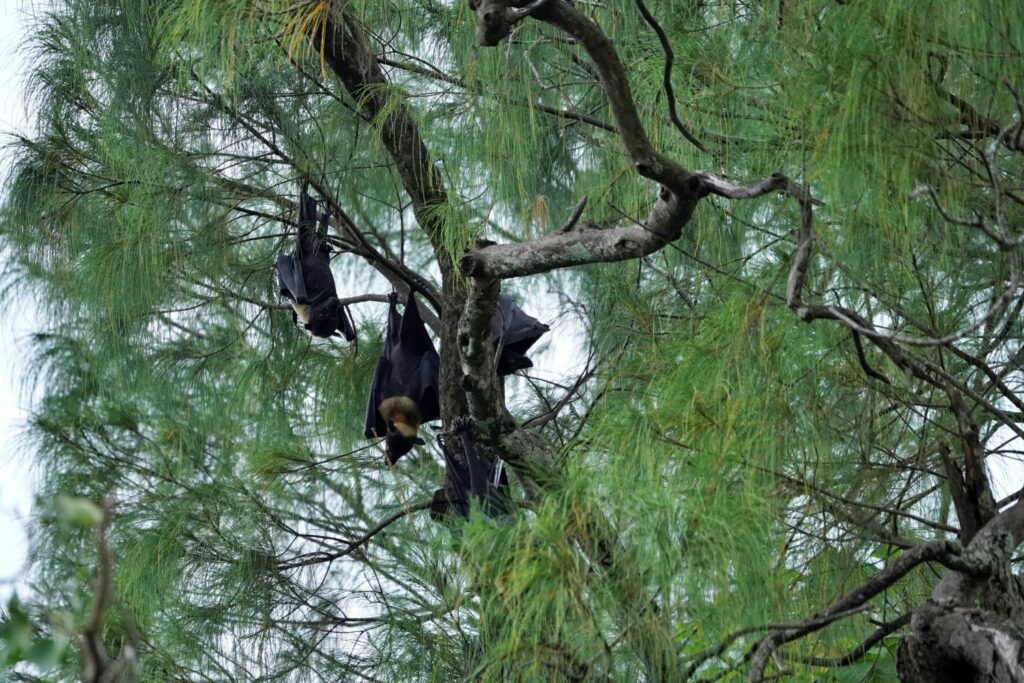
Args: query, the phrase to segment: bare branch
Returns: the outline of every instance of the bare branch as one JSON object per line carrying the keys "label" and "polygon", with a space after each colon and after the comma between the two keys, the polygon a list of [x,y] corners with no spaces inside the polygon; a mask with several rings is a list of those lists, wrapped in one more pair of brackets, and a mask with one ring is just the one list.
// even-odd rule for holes
{"label": "bare branch", "polygon": [[763,678],[763,673],[770,656],[779,646],[820,630],[835,621],[858,612],[866,606],[867,601],[895,583],[913,569],[924,562],[937,561],[947,566],[968,571],[979,571],[979,566],[961,560],[961,546],[948,541],[935,541],[907,550],[872,577],[824,610],[810,617],[803,623],[794,627],[776,631],[762,640],[754,651],[749,678],[750,683],[759,683]]}
{"label": "bare branch", "polygon": [[867,361],[864,351],[860,336],[855,330],[851,330],[852,335],[859,363],[865,374],[886,384],[892,385],[890,380],[883,374],[871,368]]}
{"label": "bare branch", "polygon": [[678,116],[676,100],[672,83],[671,76],[674,59],[674,54],[667,36],[661,26],[642,0],[635,0],[641,15],[656,33],[665,55],[665,62],[663,76],[663,85],[666,95],[670,119],[678,131],[692,144],[703,152],[708,153],[707,149],[691,132]]}
{"label": "bare branch", "polygon": [[797,244],[788,280],[786,296],[787,304],[804,322],[811,322],[818,319],[828,319],[838,321],[857,333],[871,340],[901,365],[905,363],[893,345],[900,344],[908,346],[929,347],[947,346],[970,335],[983,326],[1000,317],[1019,288],[1020,282],[1020,257],[1018,245],[1008,251],[1007,256],[1010,270],[1008,282],[986,311],[966,327],[954,333],[938,337],[921,337],[882,333],[863,317],[843,307],[833,306],[809,305],[802,300],[802,293],[810,261],[812,243],[814,238],[812,200],[801,188],[794,192],[786,191],[800,203],[801,215],[801,224],[797,232]]}
{"label": "bare branch", "polygon": [[569,232],[574,229],[580,218],[587,204],[588,199],[585,195],[577,204],[564,224],[556,232],[563,233]]}
{"label": "bare branch", "polygon": [[458,342],[463,374],[463,388],[467,391],[470,413],[478,425],[479,433],[489,441],[495,437],[494,428],[499,420],[505,417],[504,404],[500,382],[496,369],[496,363],[490,331],[490,320],[498,306],[500,283],[497,279],[477,277],[471,281],[462,316],[459,323]]}
{"label": "bare branch", "polygon": [[503,279],[547,272],[555,269],[591,263],[620,261],[641,257],[660,249],[680,236],[692,213],[693,203],[663,190],[650,213],[641,223],[606,229],[585,222],[569,232],[558,231],[525,243],[492,245],[465,252],[460,264],[463,274],[473,277]]}
{"label": "bare branch", "polygon": [[833,658],[813,657],[807,657],[796,655],[785,655],[786,659],[814,666],[829,668],[848,666],[863,658],[868,652],[886,637],[901,628],[910,624],[914,612],[909,612],[896,619],[882,625],[860,644],[842,656]]}

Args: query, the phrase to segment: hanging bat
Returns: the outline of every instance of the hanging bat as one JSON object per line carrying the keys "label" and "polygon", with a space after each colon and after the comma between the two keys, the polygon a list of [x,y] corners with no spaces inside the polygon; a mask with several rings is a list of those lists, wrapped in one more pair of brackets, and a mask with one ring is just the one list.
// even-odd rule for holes
{"label": "hanging bat", "polygon": [[278,255],[277,268],[280,293],[290,300],[293,311],[293,320],[297,325],[301,322],[305,330],[318,337],[343,336],[348,342],[355,339],[355,330],[348,311],[338,298],[335,282],[330,267],[330,246],[326,241],[328,217],[326,213],[320,215],[319,232],[317,226],[317,203],[307,194],[307,187],[303,186],[300,197],[297,244],[295,250],[290,254]]}
{"label": "hanging bat", "polygon": [[384,351],[375,368],[369,394],[364,432],[366,438],[385,438],[386,456],[388,463],[393,465],[416,445],[426,443],[417,435],[420,425],[440,418],[439,393],[439,357],[429,336],[411,291],[402,316],[397,313],[397,294],[391,293],[390,299]]}
{"label": "hanging bat", "polygon": [[498,309],[492,317],[490,323],[491,334],[496,346],[500,351],[497,363],[497,375],[504,376],[533,366],[532,361],[524,354],[550,328],[524,312],[509,295],[499,295]]}
{"label": "hanging bat", "polygon": [[460,438],[464,459],[460,461],[453,453],[451,446],[443,435],[438,435],[437,439],[446,464],[445,486],[434,492],[429,509],[431,518],[439,522],[453,515],[464,518],[468,517],[472,499],[476,499],[484,512],[490,516],[497,516],[509,513],[511,506],[508,496],[508,478],[500,460],[493,467],[487,468],[479,456],[472,438],[470,422],[465,419],[456,419],[453,425],[453,434],[457,434]]}

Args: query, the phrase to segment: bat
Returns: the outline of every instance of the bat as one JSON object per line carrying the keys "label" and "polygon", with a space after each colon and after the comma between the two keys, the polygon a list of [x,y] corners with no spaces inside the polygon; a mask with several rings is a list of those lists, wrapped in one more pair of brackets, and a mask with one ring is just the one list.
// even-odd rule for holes
{"label": "bat", "polygon": [[486,467],[476,450],[472,437],[470,422],[464,418],[454,421],[452,433],[459,435],[464,457],[462,461],[453,455],[451,447],[444,435],[438,434],[437,439],[446,464],[445,486],[434,492],[429,509],[430,517],[436,521],[441,521],[453,515],[464,518],[468,518],[472,499],[476,499],[484,512],[490,516],[509,514],[511,506],[508,496],[508,476],[499,460],[491,468]]}
{"label": "bat", "polygon": [[317,337],[341,336],[347,341],[353,341],[356,335],[350,314],[345,306],[339,301],[335,283],[330,267],[330,246],[325,239],[327,232],[328,216],[325,212],[319,216],[320,225],[318,231],[316,202],[307,194],[307,187],[303,186],[300,197],[297,243],[294,251],[290,254],[279,254],[277,262],[278,282],[281,295],[290,300],[293,311],[293,320],[297,326],[300,320],[306,331]]}
{"label": "bat", "polygon": [[528,349],[550,328],[524,312],[509,295],[500,295],[497,310],[490,320],[491,335],[499,352],[497,364],[497,375],[504,376],[533,366],[532,361],[525,355]]}
{"label": "bat", "polygon": [[439,381],[439,358],[421,317],[415,299],[410,291],[402,316],[397,313],[397,294],[390,294],[388,317],[384,351],[375,366],[369,394],[364,432],[366,438],[385,438],[386,461],[392,465],[415,446],[426,443],[417,435],[420,425],[440,418]]}

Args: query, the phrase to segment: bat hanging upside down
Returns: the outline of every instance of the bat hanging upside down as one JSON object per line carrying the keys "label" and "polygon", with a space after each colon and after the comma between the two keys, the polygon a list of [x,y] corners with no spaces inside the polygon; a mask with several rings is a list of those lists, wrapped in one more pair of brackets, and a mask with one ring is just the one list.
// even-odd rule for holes
{"label": "bat hanging upside down", "polygon": [[333,275],[330,268],[330,246],[326,241],[328,214],[320,214],[318,231],[316,202],[308,195],[306,186],[302,187],[300,198],[297,243],[293,253],[279,255],[277,265],[280,294],[290,300],[293,311],[293,320],[311,334],[320,337],[342,336],[348,341],[355,339],[355,330],[347,309],[339,300]]}
{"label": "bat hanging upside down", "polygon": [[[466,418],[456,418],[453,422],[451,434],[438,434],[437,441],[445,461],[446,468],[444,485],[434,493],[429,509],[431,518],[438,522],[459,517],[467,518],[474,498],[484,513],[492,517],[508,514],[513,508],[509,495],[509,484],[507,475],[501,461],[495,461],[488,466],[478,454],[473,438],[471,421]],[[458,437],[462,447],[461,458],[455,455],[456,448],[448,437]]]}
{"label": "bat hanging upside down", "polygon": [[417,435],[421,424],[440,419],[439,378],[439,358],[421,317],[415,299],[410,291],[402,316],[397,313],[397,294],[391,294],[384,351],[375,367],[369,395],[364,433],[365,438],[385,438],[387,462],[393,464],[417,445],[423,445],[424,441]]}
{"label": "bat hanging upside down", "polygon": [[[397,312],[397,295],[393,293],[390,298],[384,351],[375,368],[369,396],[364,433],[365,438],[385,438],[387,461],[392,465],[415,446],[425,444],[418,434],[420,425],[440,418],[439,397],[439,358],[421,317],[415,299],[410,291],[402,316]],[[504,376],[533,365],[525,353],[549,328],[524,312],[510,297],[501,295],[499,305],[490,322],[490,333],[498,351],[497,374]]]}

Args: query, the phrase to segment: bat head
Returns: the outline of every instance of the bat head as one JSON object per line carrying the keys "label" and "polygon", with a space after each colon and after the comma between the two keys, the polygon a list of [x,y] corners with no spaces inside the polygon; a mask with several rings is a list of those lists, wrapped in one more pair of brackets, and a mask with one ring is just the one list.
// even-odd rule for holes
{"label": "bat head", "polygon": [[340,301],[335,297],[331,297],[310,309],[308,321],[305,326],[314,336],[328,338],[338,329],[342,313],[342,307]]}
{"label": "bat head", "polygon": [[425,441],[417,436],[407,436],[397,429],[394,424],[389,423],[387,432],[385,436],[386,457],[389,465],[393,465],[403,456],[412,450],[415,445],[425,445]]}

